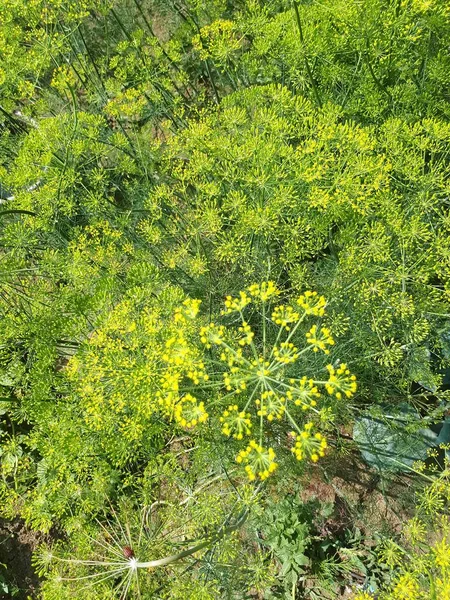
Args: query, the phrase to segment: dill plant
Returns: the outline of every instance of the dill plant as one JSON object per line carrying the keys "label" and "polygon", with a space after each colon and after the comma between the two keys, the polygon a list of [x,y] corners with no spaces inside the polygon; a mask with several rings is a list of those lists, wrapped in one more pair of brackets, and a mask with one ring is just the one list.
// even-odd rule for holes
{"label": "dill plant", "polygon": [[[374,387],[380,390],[380,397],[398,384],[405,392],[413,381],[422,381],[433,390],[440,384],[433,361],[427,358],[431,343],[433,355],[444,357],[440,332],[447,324],[446,255],[445,181],[447,169],[444,157],[448,155],[448,126],[433,118],[411,125],[392,119],[378,130],[343,121],[338,109],[328,106],[317,115],[309,101],[278,85],[251,87],[225,98],[221,111],[191,123],[185,131],[171,139],[162,160],[166,180],[155,187],[149,207],[157,201],[166,211],[179,216],[165,229],[172,240],[185,240],[164,253],[167,266],[182,269],[208,286],[208,273],[232,272],[239,282],[268,270],[281,274],[285,268],[294,286],[327,290],[336,321],[347,319],[348,342],[351,353],[365,371],[368,381],[380,375]],[[214,293],[226,295],[226,282],[216,275]],[[143,218],[141,228],[160,226],[163,218]],[[425,168],[420,148],[428,148]],[[372,367],[373,359],[380,365],[375,373]],[[159,241],[163,247],[167,237]]]}
{"label": "dill plant", "polygon": [[[227,297],[223,317],[238,312],[242,324],[237,328],[231,324],[201,326],[198,320],[200,301],[188,299],[171,312],[161,312],[160,299],[146,298],[134,291],[132,295],[116,305],[82,351],[71,359],[66,369],[69,379],[73,380],[88,427],[100,435],[99,442],[117,465],[127,462],[147,445],[150,428],[156,428],[161,417],[187,431],[200,428],[212,418],[219,418],[222,433],[239,441],[250,440],[235,459],[245,465],[250,480],[265,479],[276,467],[274,450],[263,448],[266,430],[275,421],[285,421],[284,427],[291,427],[292,451],[300,461],[304,456],[316,461],[324,454],[327,443],[321,432],[312,431],[313,423],[305,418],[309,410],[318,426],[331,418],[332,408],[326,401],[322,404],[321,388],[339,403],[356,392],[355,376],[339,361],[328,365],[321,379],[303,372],[303,357],[322,353],[326,356],[335,342],[329,329],[313,324],[304,334],[304,348],[298,348],[302,323],[309,318],[319,318],[324,315],[326,300],[315,292],[307,292],[299,297],[294,305],[271,305],[271,300],[281,293],[272,281],[251,286],[237,298]],[[261,313],[262,321],[257,338],[242,313],[252,305]],[[217,358],[208,354],[215,348],[219,352]],[[297,421],[300,414],[304,429]],[[255,463],[266,467],[255,468]]]}
{"label": "dill plant", "polygon": [[[306,332],[305,347],[299,349],[294,343],[298,344],[302,322],[308,317],[320,317],[324,315],[326,302],[324,297],[309,291],[297,298],[293,305],[270,305],[280,292],[272,281],[251,285],[237,297],[228,296],[225,302],[224,316],[238,312],[241,325],[236,329],[212,323],[201,329],[201,339],[207,348],[217,348],[217,364],[224,364],[223,382],[216,384],[225,387],[226,394],[219,400],[222,405],[226,399],[230,403],[220,417],[223,434],[239,441],[246,439],[246,446],[237,454],[236,461],[243,465],[250,480],[264,480],[277,468],[276,455],[272,447],[264,448],[263,443],[271,423],[283,420],[295,430],[290,433],[293,453],[298,460],[309,457],[314,463],[324,454],[328,444],[322,433],[313,431],[313,421],[306,421],[305,416],[310,410],[319,423],[331,417],[326,403],[318,408],[321,397],[318,387],[324,387],[330,396],[335,395],[336,399],[349,398],[356,392],[356,377],[350,373],[345,364],[327,366],[327,378],[320,380],[304,373],[298,374],[297,362],[307,353],[323,352],[326,356],[335,342],[328,328],[314,325]],[[255,339],[255,334],[243,313],[253,305],[261,315],[260,340]]]}
{"label": "dill plant", "polygon": [[[344,364],[328,365],[323,381],[304,376],[304,356],[328,355],[335,342],[329,329],[314,324],[302,331],[303,321],[324,317],[326,300],[315,292],[306,292],[289,305],[273,303],[281,292],[272,281],[252,285],[237,297],[228,296],[222,314],[224,325],[201,325],[200,301],[188,299],[177,305],[178,296],[175,290],[166,290],[174,307],[170,312],[166,296],[164,320],[160,307],[152,298],[136,294],[120,303],[109,313],[83,350],[71,359],[66,369],[69,380],[74,381],[86,424],[110,459],[120,468],[141,456],[154,454],[157,437],[148,439],[151,429],[158,436],[169,431],[160,421],[173,424],[195,440],[198,434],[203,445],[211,434],[215,453],[223,454],[213,428],[220,426],[222,434],[235,440],[235,460],[249,481],[265,481],[277,467],[274,448],[262,446],[268,436],[277,440],[277,452],[282,450],[281,431],[288,435],[295,459],[316,462],[328,448],[325,436],[314,428],[326,427],[332,416],[332,408],[356,392],[355,378]],[[214,534],[214,524],[218,519],[217,506],[206,522],[211,535],[163,558],[149,560],[148,555],[166,549],[163,535],[161,547],[151,545],[159,539],[142,528],[149,516],[144,507],[140,518],[136,506],[132,510],[141,530],[130,535],[129,526],[99,521],[101,539],[90,537],[92,558],[73,558],[51,551],[41,556],[52,574],[48,584],[48,598],[57,588],[70,590],[71,580],[78,591],[91,586],[99,590],[116,589],[118,594],[143,593],[162,583],[146,577],[146,571],[172,565],[177,569],[183,567],[183,560],[214,547],[244,524],[253,503],[244,486],[235,501],[223,497],[224,511],[237,512],[233,504],[240,508],[236,517],[228,516]],[[167,490],[163,498],[152,503],[159,514],[178,519],[179,510]],[[257,336],[242,314],[253,306],[262,320]],[[181,502],[180,507],[198,495],[199,510],[204,512],[206,499],[202,489],[210,486],[208,480]],[[230,467],[224,453],[224,474],[210,481],[228,480]],[[240,315],[241,326],[225,322],[235,314]],[[331,401],[321,397],[318,387],[323,387]],[[293,344],[304,338],[304,347],[300,350]],[[217,347],[219,355],[216,359],[210,352]],[[302,376],[294,370],[298,361]],[[205,429],[211,421],[212,432]],[[198,519],[191,524],[197,530]],[[242,478],[237,471],[232,478]],[[232,481],[232,490],[239,490]],[[80,540],[86,534],[83,527]],[[126,555],[120,559],[121,549]]]}
{"label": "dill plant", "polygon": [[[260,510],[257,490],[243,487],[237,490],[224,473],[212,477],[203,475],[201,482],[195,482],[193,477],[190,482],[173,453],[166,461],[161,454],[155,462],[150,462],[138,482],[134,499],[129,496],[120,502],[118,509],[106,502],[105,512],[92,521],[75,527],[77,520],[68,523],[71,534],[70,543],[60,542],[40,549],[35,561],[40,572],[47,575],[42,590],[45,598],[68,598],[79,592],[96,599],[106,597],[136,598],[157,595],[162,598],[181,598],[189,592],[191,598],[208,599],[229,591],[238,581],[243,590],[252,588],[262,589],[270,583],[270,571],[262,564],[266,557],[261,554],[250,558],[243,570],[242,562],[250,542],[242,533],[251,512]],[[214,579],[209,576],[212,558],[220,566],[214,573]]]}

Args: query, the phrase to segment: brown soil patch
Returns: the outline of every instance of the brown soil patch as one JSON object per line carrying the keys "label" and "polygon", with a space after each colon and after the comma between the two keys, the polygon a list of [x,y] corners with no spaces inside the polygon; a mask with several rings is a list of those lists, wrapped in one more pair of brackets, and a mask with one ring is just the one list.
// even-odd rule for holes
{"label": "brown soil patch", "polygon": [[[386,533],[399,532],[404,522],[411,517],[413,506],[411,502],[414,494],[408,491],[413,487],[410,477],[406,474],[395,474],[390,479],[382,481],[378,472],[372,469],[357,455],[351,455],[340,459],[336,457],[330,457],[323,466],[323,475],[329,486],[338,498],[346,504],[354,519],[354,524],[370,538],[373,531],[382,531]],[[331,491],[316,496],[321,499],[329,499]]]}
{"label": "brown soil patch", "polygon": [[31,561],[32,553],[43,539],[43,535],[38,532],[34,532],[27,528],[21,520],[17,519],[10,521],[4,519],[0,519],[0,563],[6,564],[7,581],[8,585],[12,590],[15,586],[18,590],[16,595],[4,594],[0,591],[0,600],[9,600],[12,598],[19,600],[27,600],[27,598],[37,598],[37,593],[39,586],[39,579],[33,569]]}

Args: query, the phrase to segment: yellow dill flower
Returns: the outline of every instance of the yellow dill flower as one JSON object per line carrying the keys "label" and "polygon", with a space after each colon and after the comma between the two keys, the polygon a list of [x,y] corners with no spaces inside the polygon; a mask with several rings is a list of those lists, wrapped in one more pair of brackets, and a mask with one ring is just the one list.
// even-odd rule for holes
{"label": "yellow dill flower", "polygon": [[436,565],[440,568],[444,570],[450,568],[450,547],[447,543],[446,539],[444,538],[439,542],[438,542],[432,547],[432,551],[434,555],[434,560]]}
{"label": "yellow dill flower", "polygon": [[181,322],[187,319],[193,320],[198,314],[201,300],[197,299],[186,299],[181,306],[175,309],[174,314],[174,321],[177,323]]}
{"label": "yellow dill flower", "polygon": [[197,399],[189,394],[185,394],[174,407],[174,418],[182,427],[191,428],[206,421],[208,417],[208,414],[205,409],[203,402],[198,403]]}
{"label": "yellow dill flower", "polygon": [[299,355],[298,349],[290,342],[284,342],[277,346],[273,347],[273,354],[276,360],[280,363],[285,364],[294,363],[298,359]]}
{"label": "yellow dill flower", "polygon": [[268,421],[273,421],[275,418],[279,420],[282,418],[285,412],[285,398],[277,394],[272,390],[265,390],[255,402],[258,409],[256,415],[266,417]]}
{"label": "yellow dill flower", "polygon": [[202,382],[205,382],[209,380],[209,376],[205,370],[205,366],[203,362],[200,361],[196,363],[192,363],[192,367],[186,372],[186,376],[192,380],[194,384],[198,385]]}
{"label": "yellow dill flower", "polygon": [[284,328],[288,331],[290,330],[290,324],[295,323],[299,320],[300,316],[298,312],[294,310],[292,306],[279,305],[274,308],[271,318],[273,322],[278,325]]}
{"label": "yellow dill flower", "polygon": [[278,465],[275,461],[276,456],[274,450],[271,448],[266,449],[260,445],[255,440],[251,440],[246,449],[240,451],[235,461],[246,466],[244,468],[250,481],[255,481],[257,478],[263,481],[269,477],[269,475],[275,471]]}
{"label": "yellow dill flower", "polygon": [[436,592],[436,599],[448,600],[450,597],[450,577],[446,576],[444,579],[437,577],[435,582]]}
{"label": "yellow dill flower", "polygon": [[[312,423],[307,423],[301,432],[295,422],[297,412],[312,410],[325,422],[329,420],[324,411],[315,408],[320,397],[319,387],[323,386],[338,398],[351,395],[356,389],[355,377],[351,375],[345,364],[336,369],[329,366],[329,381],[316,381],[310,377],[293,378],[287,375],[290,365],[297,362],[304,352],[311,349],[327,353],[334,342],[330,329],[313,325],[305,336],[308,342],[300,351],[294,343],[295,333],[302,320],[308,315],[319,317],[324,315],[326,300],[316,292],[308,291],[298,298],[295,305],[279,305],[272,308],[271,321],[279,326],[274,346],[267,343],[275,329],[264,314],[262,326],[254,331],[241,312],[250,304],[266,303],[280,294],[273,280],[251,285],[236,296],[226,296],[222,315],[240,312],[240,323],[235,327],[211,323],[198,329],[199,339],[205,348],[215,350],[226,370],[219,368],[210,387],[226,390],[225,398],[239,395],[243,402],[231,403],[219,417],[222,433],[239,441],[250,434],[258,424],[261,441],[272,421],[280,420],[285,416],[297,427],[298,435],[294,434],[295,445],[292,451],[299,460],[305,457],[315,462],[326,453],[327,441],[320,432],[312,432]],[[183,383],[188,378],[196,385],[202,386],[208,379],[205,365],[196,347],[190,342],[192,327],[187,321],[196,317],[199,311],[200,301],[188,299],[175,309],[171,329],[161,344],[158,359],[165,362],[156,398],[161,412],[175,419],[182,427],[191,428],[208,418],[204,405],[189,394],[183,395]],[[237,462],[242,464],[250,480],[265,480],[276,468],[275,453],[252,440],[236,457]],[[256,331],[261,332],[263,344],[255,344]],[[157,327],[158,320],[153,318],[151,327]]]}
{"label": "yellow dill flower", "polygon": [[421,495],[421,499],[419,505],[419,509],[430,515],[433,515],[441,512],[444,508],[446,500],[443,492],[445,491],[440,484],[440,480],[435,480],[431,485],[426,487],[424,491]]}
{"label": "yellow dill flower", "polygon": [[319,296],[317,292],[307,291],[297,299],[297,303],[303,310],[307,315],[323,316],[325,312],[326,301],[324,296]]}
{"label": "yellow dill flower", "polygon": [[253,284],[247,288],[251,296],[256,299],[260,299],[261,301],[265,302],[271,298],[278,296],[280,294],[280,290],[276,286],[276,284],[272,281],[267,281],[260,284]]}
{"label": "yellow dill flower", "polygon": [[231,436],[238,440],[242,440],[244,436],[250,434],[252,425],[251,420],[251,415],[239,409],[238,405],[230,405],[227,410],[225,410],[220,418],[220,422],[222,423],[222,433],[227,436]]}
{"label": "yellow dill flower", "polygon": [[243,321],[242,320],[242,324],[238,329],[238,331],[242,333],[242,337],[241,338],[237,340],[240,346],[241,345],[242,346],[251,344],[254,337],[254,334],[247,322]]}
{"label": "yellow dill flower", "polygon": [[213,345],[219,345],[223,344],[224,339],[225,335],[225,329],[223,325],[217,326],[213,323],[210,323],[208,326],[200,328],[200,339],[203,344],[209,349]]}
{"label": "yellow dill flower", "polygon": [[399,565],[404,561],[404,554],[401,547],[396,543],[392,540],[385,540],[379,550],[379,556],[380,560],[384,563],[391,569],[393,569]]}
{"label": "yellow dill flower", "polygon": [[199,34],[195,35],[192,39],[193,48],[198,52],[203,61],[212,58],[218,64],[224,65],[229,59],[241,46],[242,40],[237,34],[237,30],[236,25],[233,21],[221,19],[217,19],[210,24],[202,27]]}
{"label": "yellow dill flower", "polygon": [[301,380],[290,379],[289,382],[292,386],[286,391],[286,396],[289,400],[293,401],[296,406],[300,406],[304,410],[315,407],[317,404],[316,398],[320,397],[319,391],[313,379],[309,379],[305,376],[300,379]]}
{"label": "yellow dill flower", "polygon": [[247,295],[246,291],[241,291],[239,294],[239,298],[234,298],[231,296],[227,296],[225,302],[224,301],[225,307],[221,314],[226,315],[224,314],[229,314],[236,311],[242,311],[251,301],[251,297]]}
{"label": "yellow dill flower", "polygon": [[399,577],[396,583],[392,592],[392,596],[393,600],[417,600],[420,589],[419,584],[412,573],[405,573]]}
{"label": "yellow dill flower", "polygon": [[305,458],[310,458],[313,462],[317,462],[319,458],[324,456],[327,446],[327,442],[324,436],[318,432],[314,434],[312,433],[313,423],[308,421],[300,433],[291,432],[290,436],[295,442],[291,450],[298,461],[302,460]]}
{"label": "yellow dill flower", "polygon": [[331,365],[327,365],[327,369],[329,373],[329,379],[325,386],[328,393],[331,395],[335,394],[337,399],[341,399],[343,394],[349,399],[357,390],[356,376],[351,374],[345,363],[342,363],[337,370]]}
{"label": "yellow dill flower", "polygon": [[424,541],[426,536],[426,528],[424,524],[420,520],[418,517],[414,517],[408,521],[403,530],[403,534],[404,534],[407,540],[414,544],[418,542]]}
{"label": "yellow dill flower", "polygon": [[162,356],[163,360],[170,364],[180,367],[185,364],[189,365],[192,359],[192,350],[181,332],[180,334],[170,337],[165,344],[165,351]]}
{"label": "yellow dill flower", "polygon": [[312,347],[314,352],[321,350],[326,354],[329,354],[330,350],[326,347],[336,344],[332,336],[329,328],[323,327],[318,331],[317,325],[313,325],[310,330],[306,334],[306,338],[308,343]]}

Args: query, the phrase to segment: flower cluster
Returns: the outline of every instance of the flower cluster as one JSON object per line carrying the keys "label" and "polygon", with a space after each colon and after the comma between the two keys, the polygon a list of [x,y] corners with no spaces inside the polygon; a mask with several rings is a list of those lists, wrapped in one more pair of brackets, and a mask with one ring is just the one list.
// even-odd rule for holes
{"label": "flower cluster", "polygon": [[206,60],[209,58],[213,58],[215,62],[223,67],[240,47],[242,43],[241,38],[237,35],[236,24],[230,20],[218,19],[200,29],[199,34],[193,37],[192,42],[194,49],[199,53],[201,60]]}
{"label": "flower cluster", "polygon": [[[237,449],[236,461],[244,466],[250,480],[264,480],[275,470],[278,462],[275,452],[283,452],[282,448],[268,448],[267,438],[279,439],[280,430],[293,431],[295,443],[292,452],[298,460],[317,460],[324,455],[327,445],[321,433],[312,433],[312,427],[324,422],[329,406],[320,406],[326,399],[325,391],[336,399],[352,397],[356,390],[356,379],[345,364],[328,364],[327,377],[308,375],[308,365],[317,364],[316,356],[319,351],[328,354],[335,344],[330,329],[310,323],[305,327],[304,320],[319,319],[324,313],[326,301],[314,292],[306,292],[291,304],[273,304],[282,293],[271,281],[251,285],[235,297],[226,297],[222,323],[199,324],[200,300],[172,300],[171,317],[161,320],[161,313],[150,305],[144,307],[127,299],[107,315],[105,325],[91,337],[84,367],[74,358],[68,368],[74,375],[83,367],[91,378],[80,388],[87,422],[97,430],[107,429],[111,421],[121,414],[121,431],[126,440],[137,440],[144,436],[154,412],[190,431],[212,417],[218,418],[222,434],[243,445]],[[116,377],[116,387],[111,391],[104,383],[112,376]],[[227,317],[232,313],[238,313],[238,324],[229,324]],[[142,361],[136,361],[135,350],[143,347]]]}
{"label": "flower cluster", "polygon": [[208,416],[203,402],[198,402],[196,398],[189,394],[185,394],[174,407],[174,419],[183,427],[190,428],[195,427],[198,423],[203,423],[207,420]]}
{"label": "flower cluster", "polygon": [[269,475],[275,471],[278,465],[275,461],[275,451],[271,448],[266,449],[253,440],[251,440],[246,448],[246,449],[240,451],[236,459],[239,464],[243,464],[246,472],[250,481],[253,481],[258,478],[263,481],[269,477]]}
{"label": "flower cluster", "polygon": [[335,342],[332,336],[329,328],[323,327],[318,331],[317,325],[313,325],[306,335],[307,342],[313,347],[313,351],[317,353],[320,349],[326,354],[330,354],[330,350],[327,347],[327,345],[331,346],[335,344]]}
{"label": "flower cluster", "polygon": [[243,346],[251,344],[254,337],[254,333],[251,329],[251,328],[247,322],[243,321],[241,326],[238,329],[239,332],[241,332],[242,336],[238,341],[239,345]]}
{"label": "flower cluster", "polygon": [[291,324],[296,323],[299,319],[300,316],[298,312],[296,312],[292,306],[278,305],[273,311],[272,315],[272,319],[274,323],[284,328],[289,332]]}
{"label": "flower cluster", "polygon": [[225,410],[220,418],[220,422],[222,423],[222,433],[227,436],[231,436],[238,440],[242,440],[245,435],[249,435],[252,427],[251,416],[250,414],[244,411],[240,411],[238,405],[231,405]]}
{"label": "flower cluster", "polygon": [[349,399],[357,390],[356,376],[351,374],[345,363],[342,363],[337,370],[331,365],[327,365],[327,369],[329,373],[329,379],[325,386],[327,391],[331,395],[335,395],[337,399],[341,399],[343,394]]}
{"label": "flower cluster", "polygon": [[224,303],[225,304],[225,308],[222,312],[223,315],[231,313],[235,311],[241,311],[251,302],[251,298],[245,291],[241,291],[238,298],[234,298],[231,296],[227,296]]}
{"label": "flower cluster", "polygon": [[181,306],[176,308],[174,314],[174,320],[176,323],[184,321],[188,319],[192,320],[198,315],[200,307],[201,300],[197,299],[186,299]]}
{"label": "flower cluster", "polygon": [[276,360],[281,363],[288,364],[296,362],[299,357],[298,347],[297,349],[292,342],[283,342],[278,346],[274,346],[273,350],[273,354]]}
{"label": "flower cluster", "polygon": [[295,443],[291,450],[297,459],[298,460],[303,460],[307,455],[313,462],[317,462],[319,458],[324,456],[327,446],[327,442],[324,436],[318,432],[314,434],[312,433],[313,423],[309,422],[305,424],[303,431],[299,433],[291,432],[291,437],[295,442]]}
{"label": "flower cluster", "polygon": [[269,299],[279,296],[280,292],[276,285],[273,281],[267,281],[260,284],[253,284],[247,288],[253,299],[259,299],[263,302],[267,302]]}
{"label": "flower cluster", "polygon": [[231,296],[227,296],[224,303],[226,308],[222,312],[223,315],[231,313],[235,311],[241,311],[249,304],[253,301],[257,301],[259,300],[264,303],[280,294],[280,291],[272,280],[258,284],[252,284],[245,290],[240,292],[238,297],[234,298]]}
{"label": "flower cluster", "polygon": [[313,409],[317,404],[317,398],[320,398],[320,393],[318,388],[313,379],[309,379],[305,376],[299,380],[289,379],[290,387],[286,393],[287,398],[292,401],[296,406],[300,406],[304,410]]}
{"label": "flower cluster", "polygon": [[306,314],[311,315],[323,317],[325,313],[326,301],[324,296],[319,296],[316,291],[307,291],[297,299],[297,304],[301,307]]}
{"label": "flower cluster", "polygon": [[[203,396],[202,388],[208,387],[210,375],[207,373],[204,354],[197,341],[198,331],[197,317],[200,304],[200,300],[187,300],[180,302],[180,291],[174,288],[165,290],[167,308],[162,309],[151,295],[126,298],[104,314],[99,326],[80,351],[69,362],[65,371],[66,376],[76,386],[86,425],[91,429],[109,438],[107,450],[118,464],[123,464],[131,458],[135,450],[151,432],[155,422],[155,414],[160,419],[174,422],[182,428],[191,429],[205,422],[208,416],[206,402]],[[196,385],[199,393],[187,394]],[[101,234],[110,236],[109,231],[102,227]]]}
{"label": "flower cluster", "polygon": [[[404,525],[401,537],[384,540],[378,550],[378,562],[389,567],[393,576],[390,582],[383,587],[376,596],[381,600],[427,600],[432,598],[445,600],[450,598],[450,519],[448,515],[450,460],[444,459],[444,470],[439,462],[427,464],[427,479],[429,483],[419,492],[414,516]],[[352,596],[352,600],[375,600],[375,595],[360,592]],[[442,444],[440,449],[447,449],[448,444]],[[438,459],[440,457],[431,454],[431,457]]]}
{"label": "flower cluster", "polygon": [[[324,455],[328,443],[320,432],[312,434],[313,423],[323,422],[323,416],[330,407],[320,407],[323,391],[337,399],[352,397],[356,390],[356,379],[345,364],[328,365],[328,377],[320,378],[306,374],[308,361],[303,359],[321,352],[327,355],[335,344],[330,329],[312,322],[304,330],[301,325],[309,319],[319,319],[324,315],[326,300],[315,292],[305,292],[291,304],[272,304],[282,294],[273,281],[250,285],[235,297],[227,296],[222,314],[224,322],[198,326],[200,300],[187,299],[173,304],[172,318],[165,319],[163,328],[159,313],[147,307],[139,315],[128,299],[107,316],[107,325],[92,337],[93,361],[89,362],[92,382],[84,388],[86,419],[96,429],[107,428],[107,412],[122,414],[121,432],[129,440],[136,440],[144,435],[150,417],[155,412],[189,431],[204,423],[215,410],[222,434],[244,444],[235,460],[243,465],[250,480],[264,480],[277,468],[275,452],[265,441],[281,429],[293,430],[294,445],[292,452],[298,460],[306,459],[315,462]],[[103,383],[113,370],[129,373],[123,385],[108,393]],[[142,363],[138,364],[132,356],[136,347],[144,347]],[[230,325],[226,319],[232,313],[238,313],[238,325]],[[95,363],[100,352],[105,356],[103,363]],[[123,357],[119,365],[116,358],[119,354]]]}
{"label": "flower cluster", "polygon": [[257,409],[257,415],[261,417],[266,417],[269,422],[275,419],[281,420],[285,412],[286,399],[283,397],[277,394],[271,389],[263,392],[260,397],[255,402]]}
{"label": "flower cluster", "polygon": [[[200,329],[200,340],[207,349],[217,348],[217,363],[224,367],[220,381],[220,367],[215,379],[216,389],[224,389],[226,399],[233,398],[219,417],[222,434],[240,441],[254,433],[259,434],[259,442],[251,441],[237,455],[236,462],[243,464],[250,480],[263,480],[276,468],[275,451],[271,448],[266,450],[263,443],[275,421],[295,429],[293,435],[295,442],[292,452],[298,460],[308,459],[315,462],[326,453],[327,441],[320,432],[312,433],[313,424],[311,420],[301,426],[307,412],[316,413],[319,422],[327,408],[319,409],[322,388],[338,399],[352,396],[356,391],[356,380],[345,364],[336,367],[328,365],[328,378],[321,379],[298,374],[300,357],[321,351],[328,356],[335,342],[330,329],[313,323],[307,332],[300,336],[300,328],[305,318],[321,318],[325,313],[326,299],[309,290],[296,299],[295,304],[270,305],[281,293],[274,283],[269,281],[249,286],[236,297],[228,296],[225,301],[225,307],[221,314],[227,316],[234,312],[239,313],[240,323],[237,327],[212,324]],[[258,312],[262,316],[261,323],[254,331],[250,320],[243,313],[252,304],[252,320]],[[303,342],[303,347],[299,349],[297,341]]]}
{"label": "flower cluster", "polygon": [[200,339],[203,344],[209,349],[213,345],[221,345],[224,339],[225,333],[225,326],[217,326],[213,323],[210,323],[209,325],[200,329]]}

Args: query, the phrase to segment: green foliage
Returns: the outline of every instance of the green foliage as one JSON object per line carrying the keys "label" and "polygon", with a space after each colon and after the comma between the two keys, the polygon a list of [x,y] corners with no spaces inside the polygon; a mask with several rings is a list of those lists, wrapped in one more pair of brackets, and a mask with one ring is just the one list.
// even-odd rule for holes
{"label": "green foliage", "polygon": [[[449,464],[447,460],[442,471],[426,477],[428,482],[416,499],[415,514],[405,525],[398,539],[383,539],[378,548],[378,561],[386,565],[390,572],[390,581],[384,585],[379,596],[383,600],[411,600],[415,599],[432,600],[449,597],[449,579],[450,557],[448,508],[449,500]],[[370,600],[375,597],[368,592],[355,595],[354,600]],[[425,464],[417,465],[420,471],[425,471]],[[431,453],[431,457],[436,458],[436,453]]]}
{"label": "green foliage", "polygon": [[6,567],[4,564],[0,563],[0,593],[6,597],[7,595],[12,598],[17,597],[18,591],[16,587],[11,585],[8,581],[8,575]]}
{"label": "green foliage", "polygon": [[[366,553],[361,547],[361,532],[349,522],[339,523],[338,514],[339,510],[329,502],[321,502],[317,499],[305,502],[298,494],[289,494],[286,498],[280,499],[266,510],[261,518],[262,546],[270,548],[276,561],[280,563],[277,579],[268,598],[286,598],[301,597],[307,595],[313,599],[338,597],[339,590],[351,577],[352,572],[361,571],[366,575],[366,568],[360,558]],[[366,555],[365,560],[369,562]]]}

